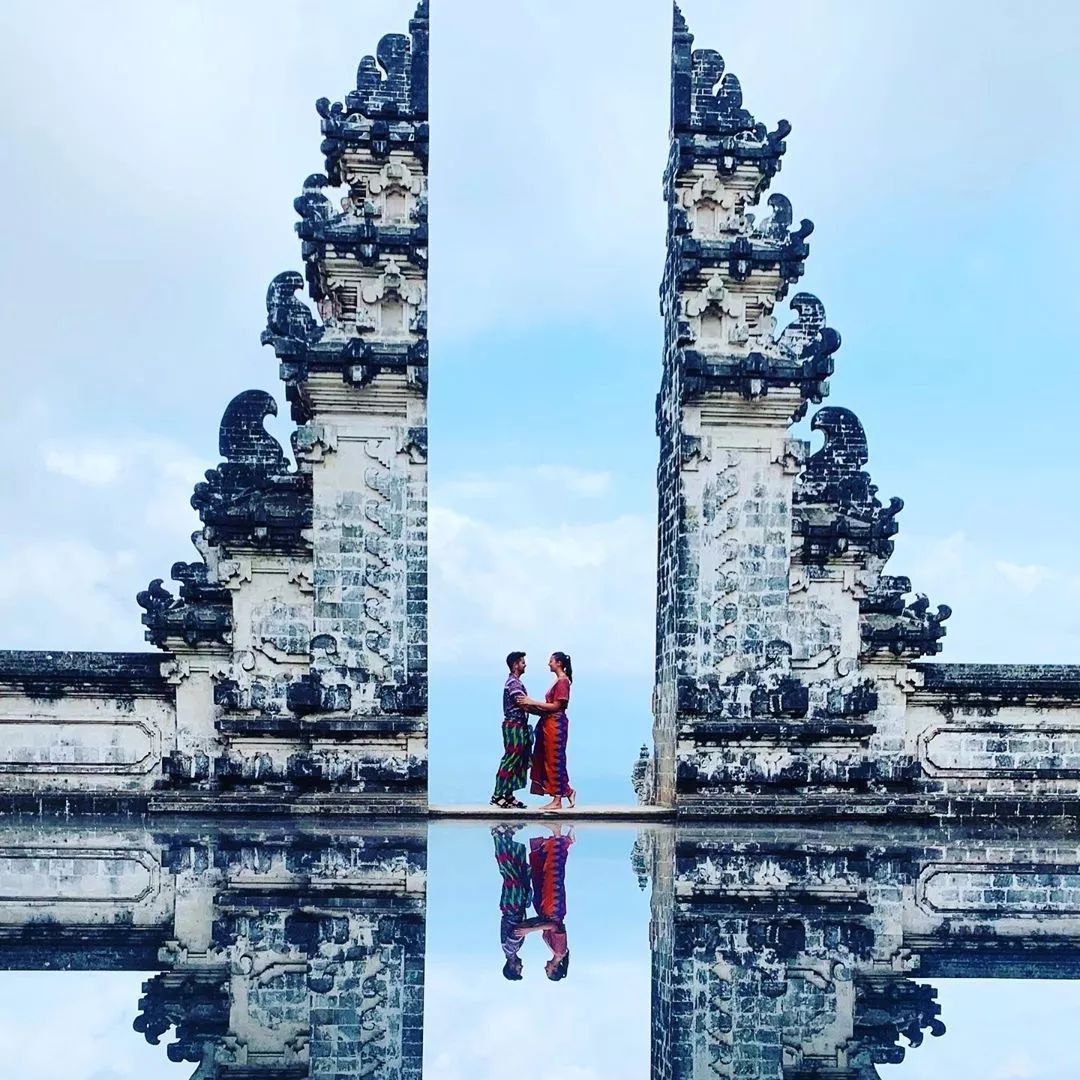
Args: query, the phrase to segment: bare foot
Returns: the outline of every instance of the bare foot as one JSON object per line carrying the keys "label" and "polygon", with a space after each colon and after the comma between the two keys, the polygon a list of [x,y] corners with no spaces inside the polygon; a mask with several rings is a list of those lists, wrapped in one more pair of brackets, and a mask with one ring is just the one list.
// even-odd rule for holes
{"label": "bare foot", "polygon": [[557,798],[548,803],[543,805],[538,808],[541,812],[546,811],[562,810],[562,802],[561,798]]}
{"label": "bare foot", "polygon": [[569,808],[574,808],[576,804],[576,789],[569,789],[568,796],[568,802]]}

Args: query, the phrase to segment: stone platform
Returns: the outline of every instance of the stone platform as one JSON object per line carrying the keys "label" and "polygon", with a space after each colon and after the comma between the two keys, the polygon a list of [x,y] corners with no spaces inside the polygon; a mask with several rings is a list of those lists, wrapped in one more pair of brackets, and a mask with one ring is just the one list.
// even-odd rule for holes
{"label": "stone platform", "polygon": [[583,821],[613,821],[651,823],[675,820],[675,809],[656,806],[618,805],[612,804],[580,805],[559,811],[542,811],[537,807],[527,807],[523,809],[501,809],[489,804],[478,805],[462,804],[429,807],[428,816],[433,819],[463,819],[484,821],[519,820],[568,821],[572,823]]}

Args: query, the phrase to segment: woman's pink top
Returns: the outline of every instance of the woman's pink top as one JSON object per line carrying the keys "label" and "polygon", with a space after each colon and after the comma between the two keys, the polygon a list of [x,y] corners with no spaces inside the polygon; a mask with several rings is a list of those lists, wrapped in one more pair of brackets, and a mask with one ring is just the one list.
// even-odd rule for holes
{"label": "woman's pink top", "polygon": [[565,678],[559,678],[547,692],[545,696],[546,703],[551,704],[561,701],[568,703],[570,698],[571,684],[569,679]]}

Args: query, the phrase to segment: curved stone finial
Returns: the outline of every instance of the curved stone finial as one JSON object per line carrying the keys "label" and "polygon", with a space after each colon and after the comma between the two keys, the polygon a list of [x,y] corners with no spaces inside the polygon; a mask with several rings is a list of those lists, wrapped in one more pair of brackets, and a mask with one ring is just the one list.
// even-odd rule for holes
{"label": "curved stone finial", "polygon": [[868,463],[868,445],[863,425],[852,411],[841,407],[827,406],[817,411],[811,421],[811,429],[822,432],[825,438],[825,445],[810,458],[805,473],[838,474],[857,471]]}
{"label": "curved stone finial", "polygon": [[162,612],[172,607],[175,601],[173,596],[163,585],[163,579],[155,578],[150,583],[147,589],[139,592],[136,598],[137,604],[149,613],[157,613]]}
{"label": "curved stone finial", "polygon": [[267,326],[261,336],[261,344],[273,346],[279,359],[302,359],[310,347],[321,339],[323,330],[308,307],[296,294],[304,287],[304,278],[295,271],[286,271],[275,276],[268,289],[266,298],[267,314]]}
{"label": "curved stone finial", "polygon": [[[743,105],[743,95],[739,79],[727,70],[721,53],[711,49],[693,50],[694,38],[679,6],[676,2],[673,8],[671,107],[671,130],[679,140],[678,171],[683,173],[702,161],[716,162],[726,174],[738,163],[752,164],[761,174],[760,185],[765,186],[778,169],[780,160],[786,149],[784,141],[792,126],[784,119],[770,133]],[[695,144],[685,141],[690,135],[699,140]]]}
{"label": "curved stone finial", "polygon": [[278,414],[277,402],[269,393],[259,390],[247,390],[236,396],[227,407],[222,418],[219,434],[219,451],[223,458],[230,463],[253,466],[266,473],[278,473],[287,471],[288,465],[281,445],[265,429],[264,422],[267,418]]}
{"label": "curved stone finial", "polygon": [[292,472],[280,443],[264,429],[265,418],[277,414],[277,403],[271,395],[261,390],[248,390],[236,396],[226,409],[220,425],[219,447],[223,460],[216,468],[206,471],[205,480],[195,487],[190,503],[203,520],[205,543],[216,546],[254,546],[280,551],[308,550],[312,515],[310,474]]}
{"label": "curved stone finial", "polygon": [[689,28],[685,18],[678,2],[676,0],[673,4],[673,31],[675,35],[685,34],[689,34]]}
{"label": "curved stone finial", "polygon": [[825,443],[809,460],[804,471],[797,479],[793,495],[793,533],[802,538],[802,558],[806,564],[819,564],[858,550],[865,550],[882,559],[889,559],[893,550],[892,538],[899,529],[895,518],[903,507],[902,500],[894,499],[884,508],[877,497],[877,489],[864,467],[868,461],[867,441],[862,424],[854,413],[847,409],[829,406],[817,411],[811,423],[812,429],[824,433]]}
{"label": "curved stone finial", "polygon": [[374,55],[364,56],[358,65],[355,90],[348,93],[344,107],[330,104],[320,98],[319,110],[321,115],[340,117],[346,114],[358,114],[371,120],[426,120],[428,108],[429,6],[427,0],[421,0],[409,25],[409,34],[387,34],[379,42]]}
{"label": "curved stone finial", "polygon": [[294,208],[299,216],[306,220],[326,221],[333,215],[333,207],[329,199],[323,194],[322,189],[329,185],[329,179],[322,173],[309,175],[304,183],[301,195],[294,200]]}
{"label": "curved stone finial", "polygon": [[779,339],[779,345],[795,359],[819,359],[827,370],[823,373],[832,374],[832,355],[840,348],[841,340],[839,333],[827,326],[824,305],[815,295],[801,291],[793,297],[789,305],[799,317],[786,327]]}
{"label": "curved stone finial", "polygon": [[881,575],[876,583],[859,602],[862,651],[865,656],[886,652],[898,657],[917,658],[938,653],[942,647],[941,640],[947,633],[943,624],[953,615],[949,605],[939,605],[936,612],[931,612],[928,598],[920,593],[912,602],[907,601],[913,585],[906,576]]}

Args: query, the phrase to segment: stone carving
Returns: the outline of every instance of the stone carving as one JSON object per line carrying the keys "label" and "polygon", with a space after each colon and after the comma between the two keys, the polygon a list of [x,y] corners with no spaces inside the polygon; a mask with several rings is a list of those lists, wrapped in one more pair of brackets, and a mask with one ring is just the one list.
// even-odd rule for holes
{"label": "stone carving", "polygon": [[419,285],[408,281],[397,264],[391,260],[379,277],[363,286],[359,293],[361,305],[357,310],[356,319],[357,326],[363,331],[378,331],[381,336],[393,338],[417,333],[424,328],[416,321],[422,318],[423,291]]}
{"label": "stone carving", "polygon": [[635,793],[640,803],[646,804],[652,801],[653,792],[650,790],[655,770],[652,760],[652,756],[648,747],[643,745],[633,769],[631,780]]}
{"label": "stone carving", "polygon": [[820,792],[823,800],[915,795],[925,774],[902,730],[904,711],[892,673],[883,689],[872,665],[893,664],[938,652],[949,610],[908,595],[910,582],[880,575],[892,552],[902,500],[883,505],[867,471],[866,433],[852,412],[834,407],[820,409],[810,425],[826,439],[815,455],[789,436],[790,425],[826,395],[840,341],[816,295],[800,291],[789,301],[796,318],[777,331],[776,308],[804,271],[812,222],[795,223],[790,200],[773,192],[760,219],[753,212],[779,168],[790,126],[782,121],[771,134],[744,106],[740,84],[715,51],[698,49],[676,6],[673,45],[672,151],[664,181],[669,210],[668,254],[661,294],[666,329],[663,378],[656,408],[660,442],[657,685],[654,701],[656,756],[635,766],[635,787],[649,799],[674,804],[682,814],[730,812],[769,791],[774,807],[795,793]]}
{"label": "stone carving", "polygon": [[772,332],[774,297],[758,297],[753,305],[744,295],[726,290],[723,277],[715,274],[699,292],[686,298],[684,310],[689,320],[679,331],[684,342],[695,345],[683,353],[682,396],[684,400],[711,391],[733,390],[748,398],[766,395],[770,391],[796,387],[806,400],[797,408],[794,419],[802,418],[808,401],[820,401],[827,392],[827,377],[833,373],[833,355],[840,346],[839,334],[825,325],[824,309],[819,300],[808,293],[798,293],[790,303],[799,316],[774,339]]}
{"label": "stone carving", "polygon": [[208,1044],[225,1036],[230,1028],[228,972],[222,968],[212,968],[204,971],[161,974],[143,983],[143,995],[138,1004],[139,1014],[133,1023],[134,1031],[142,1033],[150,1045],[158,1045],[163,1035],[175,1026],[175,1040],[167,1046],[167,1057],[174,1062],[202,1062]]}
{"label": "stone carving", "polygon": [[267,547],[277,551],[308,550],[312,520],[310,475],[290,472],[282,447],[263,428],[265,418],[278,414],[275,400],[266,392],[250,390],[238,395],[228,406],[221,422],[219,445],[225,461],[206,473],[206,482],[196,486],[191,503],[203,519],[205,541],[227,551],[234,547]]}
{"label": "stone carving", "polygon": [[154,579],[146,589],[137,595],[137,603],[145,610],[141,621],[146,628],[146,639],[162,649],[170,639],[180,639],[192,647],[205,643],[230,644],[232,627],[231,597],[227,589],[211,581],[206,564],[177,562],[172,567],[172,578],[181,584],[179,598],[175,598],[163,585],[162,579]]}
{"label": "stone carving", "polygon": [[861,637],[865,656],[886,651],[897,657],[905,656],[915,658],[940,652],[945,629],[942,624],[953,614],[948,606],[942,604],[932,613],[928,599],[921,594],[911,603],[906,602],[912,588],[909,577],[882,575],[874,587],[859,602]]}
{"label": "stone carving", "polygon": [[693,50],[694,39],[676,3],[673,45],[671,126],[676,137],[672,151],[677,158],[683,155],[714,164],[722,175],[730,175],[739,164],[753,164],[767,181],[778,169],[785,147],[784,140],[792,128],[782,119],[771,133],[743,107],[742,92],[738,79],[725,69],[723,58],[713,50]]}
{"label": "stone carving", "polygon": [[[218,826],[204,821],[197,829],[171,828],[159,836],[135,824],[84,831],[65,824],[62,837],[39,820],[31,826],[7,824],[4,850],[29,853],[17,872],[31,904],[8,904],[0,916],[0,952],[6,968],[158,970],[144,985],[132,1027],[154,1046],[165,1041],[168,1060],[196,1064],[197,1080],[304,1080],[326,1076],[374,1076],[421,1080],[426,900],[426,837],[415,829],[344,831],[325,821],[317,830]],[[132,896],[116,890],[118,865],[149,869]],[[81,872],[58,878],[64,864],[75,860]]]}
{"label": "stone carving", "polygon": [[1077,916],[1077,845],[1074,839],[1044,835],[1033,847],[1030,836],[1008,839],[997,829],[951,834],[938,828],[822,825],[808,832],[805,823],[764,828],[730,823],[723,828],[643,829],[630,858],[635,875],[651,884],[653,1080],[702,1080],[718,1076],[771,1080],[828,1076],[837,1080],[874,1080],[879,1065],[893,1065],[946,1030],[935,988],[911,977],[921,970],[968,978],[1074,976],[1080,969],[1080,921]]}
{"label": "stone carving", "polygon": [[379,44],[376,57],[368,56],[361,61],[357,75],[356,90],[348,94],[344,103],[332,103],[324,97],[316,106],[323,121],[324,142],[322,148],[326,158],[328,176],[335,182],[341,182],[350,151],[355,148],[365,151],[377,162],[386,161],[393,150],[414,153],[426,168],[429,140],[428,121],[428,82],[429,14],[428,0],[422,0],[410,24],[410,36],[386,35]]}
{"label": "stone carving", "polygon": [[[427,4],[420,4],[407,36],[389,34],[360,66],[356,90],[339,106],[320,101],[328,171],[309,176],[294,204],[312,307],[300,296],[306,277],[291,270],[278,275],[268,288],[265,342],[275,348],[297,428],[292,438],[297,467],[263,425],[278,409],[272,395],[255,389],[236,396],[223,415],[218,442],[223,461],[197,485],[191,500],[204,525],[192,539],[203,561],[173,566],[179,597],[156,578],[138,597],[148,640],[167,651],[160,663],[177,713],[169,741],[158,740],[171,718],[156,715],[138,722],[142,751],[124,741],[124,776],[146,776],[139,791],[160,805],[192,808],[227,797],[252,801],[273,787],[276,801],[338,794],[409,812],[423,807],[426,783],[426,602]],[[337,211],[328,190],[345,185]],[[98,736],[84,729],[83,754]]]}
{"label": "stone carving", "polygon": [[812,430],[824,432],[825,444],[809,461],[796,482],[794,493],[793,531],[802,541],[801,558],[805,565],[821,564],[832,558],[842,556],[853,547],[886,561],[893,553],[892,537],[899,530],[895,518],[904,506],[902,500],[894,497],[886,509],[876,497],[877,489],[863,468],[869,462],[865,432],[856,416],[847,409],[826,407],[816,413],[811,423]]}
{"label": "stone carving", "polygon": [[[310,176],[294,206],[301,218],[298,228],[311,296],[320,311],[321,325],[297,295],[304,279],[292,272],[277,276],[268,293],[268,325],[262,341],[273,346],[282,364],[282,375],[296,420],[307,423],[313,418],[312,403],[305,387],[310,378],[329,372],[363,388],[384,373],[404,373],[411,389],[424,395],[427,386],[426,277],[428,258],[427,201],[428,124],[427,119],[428,11],[422,2],[410,26],[410,36],[389,35],[380,43],[376,57],[366,57],[359,67],[356,90],[334,105],[322,98],[317,105],[325,138],[326,173]],[[340,213],[334,211],[324,189],[342,184],[347,188]]]}
{"label": "stone carving", "polygon": [[286,271],[276,276],[268,289],[266,302],[268,316],[267,327],[262,336],[262,344],[272,344],[277,355],[282,360],[305,357],[308,349],[321,339],[322,333],[309,307],[295,295],[304,287],[304,278],[294,271]]}

